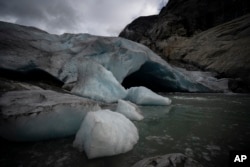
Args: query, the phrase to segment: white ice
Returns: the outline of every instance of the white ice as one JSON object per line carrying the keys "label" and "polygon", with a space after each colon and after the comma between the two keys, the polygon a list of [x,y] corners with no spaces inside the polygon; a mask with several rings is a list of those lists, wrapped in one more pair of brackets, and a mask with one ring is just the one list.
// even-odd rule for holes
{"label": "white ice", "polygon": [[128,90],[128,94],[127,99],[134,103],[141,105],[169,105],[171,104],[171,100],[169,98],[161,96],[151,91],[151,90],[144,87],[133,87]]}
{"label": "white ice", "polygon": [[128,119],[138,121],[142,120],[144,118],[142,114],[141,113],[140,109],[134,104],[128,101],[120,100],[118,100],[118,102],[116,112],[118,112],[122,114],[128,118]]}
{"label": "white ice", "polygon": [[123,115],[119,113],[113,112],[109,110],[102,110],[94,112],[89,112],[82,123],[80,128],[77,133],[74,141],[73,146],[77,148],[81,151],[85,151],[86,154],[89,159],[100,157],[116,155],[122,153],[126,153],[124,152],[130,151],[137,142],[139,138],[137,129],[133,123]]}

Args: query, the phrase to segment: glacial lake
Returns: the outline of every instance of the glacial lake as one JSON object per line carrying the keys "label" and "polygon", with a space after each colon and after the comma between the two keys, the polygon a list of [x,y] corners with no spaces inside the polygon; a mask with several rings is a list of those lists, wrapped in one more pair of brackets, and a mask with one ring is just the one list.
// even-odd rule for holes
{"label": "glacial lake", "polygon": [[24,143],[19,143],[9,142],[1,139],[0,162],[0,167],[10,167],[14,166],[21,167],[43,167],[47,166],[60,167],[128,167],[132,165],[136,162],[144,158],[171,153],[183,153],[193,158],[198,161],[205,167],[221,167],[228,166],[229,150],[250,150],[250,95],[234,94],[185,94],[179,93],[177,94],[168,94],[167,97],[171,98],[172,102],[171,106],[146,106],[140,107],[145,118],[144,120],[135,123],[139,131],[140,140],[131,152],[115,156],[91,160],[87,160],[86,156],[72,147],[74,137],[70,137],[62,139],[38,142]]}

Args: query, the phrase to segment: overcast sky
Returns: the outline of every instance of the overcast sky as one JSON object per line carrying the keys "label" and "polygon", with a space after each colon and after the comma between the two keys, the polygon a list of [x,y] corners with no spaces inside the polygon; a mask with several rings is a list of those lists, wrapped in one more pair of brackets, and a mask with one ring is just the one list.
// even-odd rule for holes
{"label": "overcast sky", "polygon": [[88,33],[97,35],[112,36],[117,36],[126,25],[139,16],[158,14],[161,8],[166,4],[168,0],[0,0],[0,20],[19,24],[23,25],[34,26],[54,34],[61,34],[65,32],[72,33]]}

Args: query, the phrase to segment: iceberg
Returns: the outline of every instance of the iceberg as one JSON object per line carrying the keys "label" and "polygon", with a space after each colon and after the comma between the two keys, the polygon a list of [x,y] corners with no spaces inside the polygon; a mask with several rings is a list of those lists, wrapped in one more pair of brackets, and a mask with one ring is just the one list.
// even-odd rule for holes
{"label": "iceberg", "polygon": [[118,102],[116,112],[120,113],[127,117],[127,118],[131,120],[138,121],[142,120],[144,118],[139,109],[136,105],[128,101],[125,101],[120,99],[119,101],[118,99]]}
{"label": "iceberg", "polygon": [[161,96],[155,93],[149,89],[148,89],[144,87],[133,87],[128,90],[128,94],[126,98],[134,103],[141,105],[169,105],[171,104],[171,100],[169,98]]}
{"label": "iceberg", "polygon": [[53,92],[55,91],[43,90],[25,90],[23,91],[14,91],[8,92],[2,95],[0,99],[1,114],[0,129],[0,136],[3,138],[14,141],[36,141],[49,139],[58,138],[74,135],[80,127],[82,121],[85,116],[89,111],[93,111],[100,110],[99,105],[94,101],[84,98],[68,94]]}
{"label": "iceberg", "polygon": [[123,115],[119,113],[113,112],[109,110],[99,110],[101,111],[89,112],[82,123],[80,128],[77,133],[73,145],[75,147],[80,151],[84,151],[89,159],[100,157],[116,155],[130,151],[137,142],[139,138],[137,129],[133,123]]}

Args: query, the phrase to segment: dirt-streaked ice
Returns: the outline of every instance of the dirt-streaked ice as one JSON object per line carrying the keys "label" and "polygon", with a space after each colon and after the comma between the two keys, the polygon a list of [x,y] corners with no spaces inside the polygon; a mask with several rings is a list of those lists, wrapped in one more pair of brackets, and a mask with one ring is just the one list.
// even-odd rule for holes
{"label": "dirt-streaked ice", "polygon": [[1,114],[0,127],[0,136],[6,139],[16,141],[35,141],[48,139],[65,137],[67,136],[74,135],[80,127],[82,121],[87,112],[92,111],[100,110],[99,105],[95,102],[91,100],[68,94],[53,92],[55,91],[43,90],[26,90],[22,91],[14,91],[3,94],[0,99]]}

